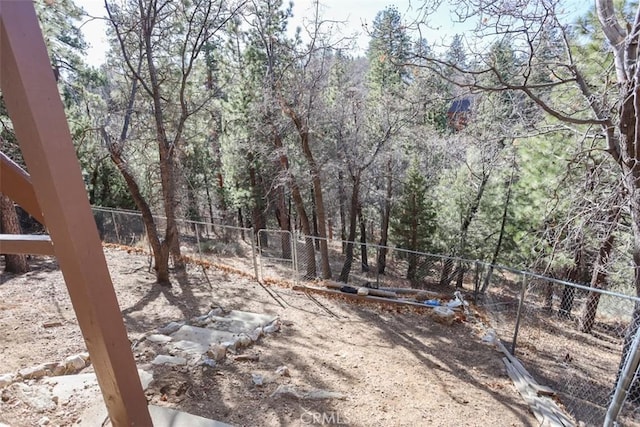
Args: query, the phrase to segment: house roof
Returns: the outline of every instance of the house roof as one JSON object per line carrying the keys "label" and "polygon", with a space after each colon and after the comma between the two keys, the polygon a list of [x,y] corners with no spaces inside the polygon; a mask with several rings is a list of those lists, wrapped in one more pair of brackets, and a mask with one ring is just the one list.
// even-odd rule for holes
{"label": "house roof", "polygon": [[451,113],[455,113],[470,112],[471,108],[471,100],[468,98],[460,98],[462,99],[457,99],[453,101],[448,111],[446,112]]}

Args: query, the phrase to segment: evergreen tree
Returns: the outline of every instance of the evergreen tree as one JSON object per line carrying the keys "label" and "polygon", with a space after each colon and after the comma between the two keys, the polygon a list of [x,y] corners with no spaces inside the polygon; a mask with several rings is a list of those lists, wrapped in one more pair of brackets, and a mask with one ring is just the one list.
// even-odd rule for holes
{"label": "evergreen tree", "polygon": [[[429,252],[432,248],[436,225],[435,221],[436,215],[433,203],[429,195],[429,189],[425,177],[420,173],[417,162],[414,161],[408,171],[404,181],[401,194],[392,216],[391,225],[393,240],[397,246],[412,251]],[[407,278],[414,283],[420,279],[418,272],[418,256],[410,251],[408,258]]]}
{"label": "evergreen tree", "polygon": [[407,63],[411,55],[411,41],[398,9],[393,5],[377,13],[373,23],[373,28],[367,54],[370,64],[370,85],[377,91],[381,93],[388,91],[397,91],[401,85],[409,79],[410,75]]}

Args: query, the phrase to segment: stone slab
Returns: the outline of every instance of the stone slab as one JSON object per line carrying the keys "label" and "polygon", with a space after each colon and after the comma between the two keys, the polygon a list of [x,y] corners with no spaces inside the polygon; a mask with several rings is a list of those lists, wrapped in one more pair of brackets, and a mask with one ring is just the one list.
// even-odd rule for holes
{"label": "stone slab", "polygon": [[154,365],[168,365],[179,366],[186,365],[187,361],[185,358],[166,355],[157,355],[151,363]]}
{"label": "stone slab", "polygon": [[[58,398],[59,402],[67,401],[75,395],[79,394],[84,395],[95,392],[99,397],[101,395],[97,380],[95,373],[89,373],[85,374],[68,375],[45,378],[42,382],[52,387],[51,391],[53,396]],[[146,371],[138,369],[138,373],[140,377],[143,389],[147,388],[153,379],[152,374]]]}
{"label": "stone slab", "polygon": [[[152,421],[154,427],[232,427],[232,425],[209,419],[168,408],[153,405],[149,405],[148,408]],[[83,413],[79,423],[79,427],[113,426],[108,418],[107,411],[104,403],[100,400]]]}
{"label": "stone slab", "polygon": [[208,325],[208,328],[231,332],[237,334],[245,333],[247,334],[259,327],[263,327],[273,322],[277,316],[233,310],[223,317],[212,316],[211,318],[212,322]]}
{"label": "stone slab", "polygon": [[208,419],[169,408],[161,407],[150,405],[149,410],[153,423],[153,427],[231,427],[231,425],[217,421]]}
{"label": "stone slab", "polygon": [[204,328],[187,325],[184,325],[177,331],[171,335],[173,342],[188,341],[200,344],[208,348],[209,344],[219,344],[226,341],[232,341],[237,335],[226,331],[220,331],[208,328]]}

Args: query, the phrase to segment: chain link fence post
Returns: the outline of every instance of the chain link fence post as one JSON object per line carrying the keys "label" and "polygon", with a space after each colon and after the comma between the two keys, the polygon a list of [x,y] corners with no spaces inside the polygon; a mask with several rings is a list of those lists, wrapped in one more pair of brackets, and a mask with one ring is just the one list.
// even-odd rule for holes
{"label": "chain link fence post", "polygon": [[258,240],[256,238],[253,228],[249,228],[249,234],[251,245],[252,259],[254,270],[255,279],[259,282],[260,280],[258,265],[258,259],[256,251],[256,245],[258,244]]}
{"label": "chain link fence post", "polygon": [[631,345],[622,370],[620,372],[619,377],[611,403],[607,410],[604,423],[604,427],[610,427],[617,425],[616,421],[622,408],[627,396],[628,390],[636,374],[640,361],[640,353],[639,349],[640,341],[640,329],[635,321],[636,325],[636,330],[634,339]]}
{"label": "chain link fence post", "polygon": [[515,351],[520,324],[521,321],[524,302],[527,286],[527,279],[526,275],[522,275],[522,287],[520,292],[515,324],[513,337],[511,349],[511,354],[515,356]]}

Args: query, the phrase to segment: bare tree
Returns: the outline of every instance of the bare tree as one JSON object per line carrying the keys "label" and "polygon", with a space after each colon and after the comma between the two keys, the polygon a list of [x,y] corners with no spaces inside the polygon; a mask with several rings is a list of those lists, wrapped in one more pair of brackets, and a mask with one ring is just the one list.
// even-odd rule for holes
{"label": "bare tree", "polygon": [[[173,256],[174,264],[179,267],[183,265],[180,250],[176,213],[178,202],[176,195],[176,152],[184,142],[184,131],[188,120],[205,106],[211,96],[194,96],[194,74],[205,45],[216,38],[217,34],[237,11],[240,6],[227,10],[225,2],[201,0],[188,3],[152,0],[128,0],[120,3],[105,1],[105,5],[116,43],[118,56],[131,82],[130,96],[120,138],[114,143],[111,138],[105,138],[113,160],[123,175],[136,204],[142,212],[154,255],[157,280],[161,283],[169,283],[168,266],[169,254]],[[125,167],[123,147],[128,137],[127,133],[133,104],[140,93],[145,97],[152,115],[155,138],[158,150],[158,162],[164,212],[167,221],[164,239],[160,241],[156,226],[149,208],[131,171]]]}
{"label": "bare tree", "polygon": [[[500,92],[509,91],[522,93],[550,117],[577,130],[596,129],[598,136],[605,144],[603,148],[620,167],[619,180],[627,195],[634,247],[633,252],[634,275],[633,284],[636,294],[640,296],[640,120],[640,68],[638,62],[640,35],[640,5],[610,0],[596,0],[594,22],[588,22],[594,32],[598,31],[607,42],[601,44],[603,62],[595,73],[593,68],[594,60],[584,61],[584,56],[580,49],[580,41],[573,38],[569,26],[560,21],[559,0],[537,0],[524,3],[502,0],[487,2],[480,0],[457,0],[459,17],[463,19],[479,17],[476,36],[506,39],[519,48],[518,56],[520,60],[515,72],[506,74],[489,59],[475,69],[464,68],[437,58],[427,58],[428,65],[447,80],[454,72],[464,75],[464,80],[451,81],[455,84],[486,92]],[[625,339],[625,354],[640,324],[640,305],[636,305]],[[632,397],[640,395],[640,387],[635,387]],[[607,256],[599,256],[598,261],[606,262]],[[600,269],[601,265],[595,265],[594,270]]]}

